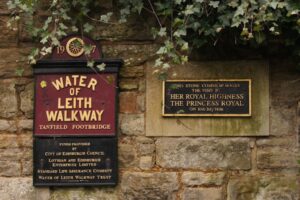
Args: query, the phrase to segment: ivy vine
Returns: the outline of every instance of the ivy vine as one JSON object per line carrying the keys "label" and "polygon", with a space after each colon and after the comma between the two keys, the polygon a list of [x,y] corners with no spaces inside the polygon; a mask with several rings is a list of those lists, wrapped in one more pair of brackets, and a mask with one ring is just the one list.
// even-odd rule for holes
{"label": "ivy vine", "polygon": [[[101,10],[101,1],[87,0],[53,0],[49,1],[33,0],[8,0],[7,4],[11,14],[10,20],[6,24],[12,28],[14,23],[21,21],[30,35],[41,44],[41,47],[33,49],[28,58],[30,64],[34,64],[36,60],[52,52],[53,47],[59,46],[59,39],[72,32],[81,34],[90,33],[94,28],[95,22],[108,24],[115,23],[125,23],[129,16],[133,14],[138,14],[142,15],[148,12],[156,21],[152,28],[152,32],[153,38],[161,45],[156,53],[157,55],[154,72],[159,74],[163,77],[173,64],[181,64],[188,61],[188,56],[191,50],[207,45],[216,46],[220,40],[232,40],[237,45],[250,43],[259,46],[268,45],[270,41],[277,41],[293,49],[293,55],[300,57],[300,49],[299,45],[300,37],[300,4],[299,0],[118,0],[116,3],[119,9],[114,12],[109,12]],[[86,54],[89,54],[89,47],[85,47]],[[93,62],[89,61],[87,66],[93,66]]]}

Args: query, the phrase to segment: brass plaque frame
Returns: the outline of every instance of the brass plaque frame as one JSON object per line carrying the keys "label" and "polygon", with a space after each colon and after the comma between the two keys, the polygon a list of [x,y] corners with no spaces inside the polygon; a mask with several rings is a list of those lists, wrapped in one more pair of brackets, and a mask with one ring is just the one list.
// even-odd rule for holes
{"label": "brass plaque frame", "polygon": [[[165,117],[251,117],[252,113],[252,100],[251,102],[252,96],[252,80],[250,79],[202,79],[198,80],[167,80],[162,82],[162,116]],[[229,81],[227,82],[233,81],[231,82],[238,81],[243,81],[248,82],[249,88],[248,87],[249,93],[249,100],[248,98],[249,104],[249,113],[245,114],[181,114],[183,113],[177,114],[166,114],[165,111],[165,83],[168,82],[207,82],[205,81],[216,82],[224,82]]]}

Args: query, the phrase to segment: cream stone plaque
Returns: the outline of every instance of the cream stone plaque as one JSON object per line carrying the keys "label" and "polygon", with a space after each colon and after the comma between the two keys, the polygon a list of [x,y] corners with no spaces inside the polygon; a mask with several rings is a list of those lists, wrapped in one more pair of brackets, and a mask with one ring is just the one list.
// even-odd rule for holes
{"label": "cream stone plaque", "polygon": [[[178,113],[167,116],[164,112],[165,106],[164,100],[166,92],[163,87],[162,81],[158,80],[152,73],[152,67],[149,62],[147,69],[146,98],[146,135],[149,136],[264,136],[269,135],[269,70],[268,63],[264,61],[239,61],[223,62],[219,62],[199,62],[189,63],[184,66],[174,66],[173,69],[177,74],[177,76],[168,78],[169,82],[180,80],[181,84],[187,82],[192,82],[196,80],[247,80],[251,80],[251,89],[249,95],[251,95],[251,99],[249,107],[251,107],[251,114],[246,114],[247,117],[230,115],[196,115],[183,113]],[[184,109],[178,109],[183,112],[187,107]]]}

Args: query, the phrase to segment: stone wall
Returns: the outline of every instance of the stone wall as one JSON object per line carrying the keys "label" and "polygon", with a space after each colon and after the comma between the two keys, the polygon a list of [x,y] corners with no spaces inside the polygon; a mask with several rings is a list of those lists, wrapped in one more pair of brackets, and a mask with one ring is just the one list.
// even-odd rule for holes
{"label": "stone wall", "polygon": [[[270,136],[264,137],[145,137],[145,69],[148,62],[153,61],[153,53],[158,49],[147,32],[150,28],[140,19],[137,24],[136,18],[124,25],[108,27],[99,27],[99,31],[95,33],[98,37],[106,57],[125,59],[125,64],[121,70],[119,88],[119,183],[117,187],[67,187],[33,188],[32,183],[32,143],[33,109],[33,80],[31,67],[24,62],[28,53],[35,44],[29,40],[21,24],[16,25],[16,31],[7,30],[5,25],[8,18],[4,0],[0,2],[0,25],[1,29],[0,40],[0,185],[0,200],[112,200],[116,199],[127,200],[234,200],[299,200],[299,171],[297,162],[300,124],[300,73],[295,70],[295,64],[285,60],[275,59],[270,59]],[[25,67],[24,76],[18,77],[14,71],[21,66]]]}

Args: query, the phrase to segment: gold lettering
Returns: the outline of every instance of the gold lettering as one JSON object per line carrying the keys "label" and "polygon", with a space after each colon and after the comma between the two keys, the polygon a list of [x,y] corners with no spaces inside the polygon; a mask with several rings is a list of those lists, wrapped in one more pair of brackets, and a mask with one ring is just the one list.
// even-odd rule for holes
{"label": "gold lettering", "polygon": [[84,87],[86,87],[85,81],[87,78],[87,76],[80,76],[79,82],[79,86]]}
{"label": "gold lettering", "polygon": [[183,101],[169,101],[171,102],[171,106],[183,106]]}
{"label": "gold lettering", "polygon": [[58,98],[58,109],[64,109],[65,107],[61,105],[61,98]]}
{"label": "gold lettering", "polygon": [[88,98],[84,98],[84,108],[92,108],[92,98],[90,97]]}
{"label": "gold lettering", "polygon": [[65,108],[67,109],[71,109],[72,108],[71,104],[71,100],[72,102],[73,98],[66,98],[65,101]]}
{"label": "gold lettering", "polygon": [[[48,122],[52,121],[54,122],[63,121],[67,122],[72,121],[102,121],[102,117],[104,112],[104,110],[58,110],[56,111],[46,111],[46,115]],[[54,127],[50,127],[40,126],[40,129],[66,129],[67,127],[68,126]],[[100,125],[104,127],[102,128],[100,129],[110,129],[110,125],[108,124],[106,125]]]}
{"label": "gold lettering", "polygon": [[87,80],[87,76],[79,75],[73,75],[69,76],[61,77],[59,79],[55,79],[57,80],[51,82],[55,89],[58,90],[62,89],[66,87],[73,87],[77,86],[90,88],[94,91],[97,84],[97,80],[93,78],[91,78],[88,82]]}
{"label": "gold lettering", "polygon": [[87,87],[90,88],[92,87],[92,90],[95,91],[95,88],[97,84],[97,80],[93,78],[91,78],[89,83]]}
{"label": "gold lettering", "polygon": [[74,81],[74,85],[77,85],[77,77],[78,79],[79,75],[72,75],[72,77]]}
{"label": "gold lettering", "polygon": [[56,90],[60,90],[60,89],[64,88],[63,78],[61,76],[58,81],[58,79],[56,79],[54,83],[53,81],[52,84],[55,88]]}
{"label": "gold lettering", "polygon": [[47,119],[49,121],[56,121],[57,116],[57,112],[59,111],[46,111]]}
{"label": "gold lettering", "polygon": [[78,121],[77,115],[78,111],[76,110],[75,110],[71,112],[71,120],[74,121]]}
{"label": "gold lettering", "polygon": [[65,87],[72,86],[71,80],[70,80],[69,76],[66,76],[65,79]]}
{"label": "gold lettering", "polygon": [[98,121],[102,121],[102,115],[104,111],[105,110],[98,111],[100,110],[96,110],[98,117]]}

